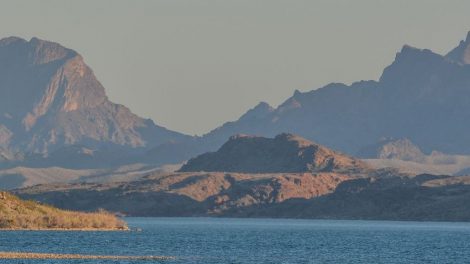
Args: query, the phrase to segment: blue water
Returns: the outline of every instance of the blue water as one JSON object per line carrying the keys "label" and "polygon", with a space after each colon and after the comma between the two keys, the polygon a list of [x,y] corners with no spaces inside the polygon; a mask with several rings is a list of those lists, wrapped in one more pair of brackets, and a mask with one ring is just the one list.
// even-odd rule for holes
{"label": "blue water", "polygon": [[[175,260],[160,261],[163,263],[205,263],[209,264],[262,263],[411,263],[470,263],[470,223],[398,222],[376,221],[292,220],[270,219],[230,219],[208,218],[127,218],[130,227],[143,229],[139,232],[68,232],[36,231],[0,231],[0,251],[15,251],[57,253],[75,253],[95,255],[156,255],[175,256]],[[158,261],[49,260],[0,260],[0,263],[161,263]]]}

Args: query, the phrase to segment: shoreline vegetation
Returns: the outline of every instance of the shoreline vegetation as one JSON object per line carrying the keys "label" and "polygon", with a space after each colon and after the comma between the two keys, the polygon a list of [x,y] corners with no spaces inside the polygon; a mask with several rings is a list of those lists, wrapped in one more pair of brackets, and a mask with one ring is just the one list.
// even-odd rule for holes
{"label": "shoreline vegetation", "polygon": [[101,210],[97,212],[79,212],[59,209],[48,205],[41,204],[37,202],[23,200],[7,192],[0,192],[0,230],[38,230],[79,231],[106,231],[129,230],[126,223],[111,213]]}
{"label": "shoreline vegetation", "polygon": [[0,259],[90,259],[113,260],[169,260],[174,259],[174,257],[168,256],[129,256],[107,255],[93,255],[71,254],[65,254],[43,253],[16,252],[0,252]]}

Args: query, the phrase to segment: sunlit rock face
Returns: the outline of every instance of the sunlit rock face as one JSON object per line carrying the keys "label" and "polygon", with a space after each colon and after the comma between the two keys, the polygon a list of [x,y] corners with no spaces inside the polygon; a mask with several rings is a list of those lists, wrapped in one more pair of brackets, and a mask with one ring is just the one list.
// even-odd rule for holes
{"label": "sunlit rock face", "polygon": [[325,172],[356,173],[367,170],[367,166],[359,160],[332,150],[298,136],[284,133],[271,138],[243,135],[232,136],[217,152],[209,152],[189,160],[180,170],[184,172],[206,171],[211,172],[232,172],[255,173],[295,173],[310,172],[310,173]]}
{"label": "sunlit rock face", "polygon": [[150,148],[169,141],[185,138],[183,135],[155,125],[151,120],[141,118],[137,116],[124,106],[109,101],[104,88],[78,53],[55,43],[33,38],[29,41],[19,38],[11,37],[0,40],[0,146],[14,153],[18,152],[47,154],[68,145],[82,145],[93,148],[111,147],[115,146],[127,148]]}

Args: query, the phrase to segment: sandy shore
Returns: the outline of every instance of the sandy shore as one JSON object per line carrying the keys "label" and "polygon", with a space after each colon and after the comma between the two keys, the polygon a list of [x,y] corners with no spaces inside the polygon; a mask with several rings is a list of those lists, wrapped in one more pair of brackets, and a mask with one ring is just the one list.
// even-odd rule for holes
{"label": "sandy shore", "polygon": [[174,259],[174,257],[164,256],[116,256],[112,255],[108,256],[104,255],[92,255],[70,254],[64,254],[42,253],[37,253],[15,252],[0,252],[0,259],[94,259],[117,260],[165,260]]}

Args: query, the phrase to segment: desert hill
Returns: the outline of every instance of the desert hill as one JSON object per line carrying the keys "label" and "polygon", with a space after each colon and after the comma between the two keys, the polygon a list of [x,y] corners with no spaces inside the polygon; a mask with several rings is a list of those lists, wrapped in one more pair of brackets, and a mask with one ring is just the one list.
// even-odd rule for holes
{"label": "desert hill", "polygon": [[352,173],[367,169],[366,165],[358,160],[334,151],[295,135],[291,134],[280,134],[273,138],[268,138],[244,135],[232,136],[218,151],[204,154],[189,160],[180,170],[181,172],[196,171],[207,171],[211,172],[216,171],[234,172],[255,173],[272,173],[331,172]]}
{"label": "desert hill", "polygon": [[470,213],[467,206],[470,198],[470,176],[459,177],[451,176],[439,176],[423,174],[414,177],[406,176],[396,177],[375,177],[346,181],[340,184],[333,193],[310,200],[292,199],[279,204],[272,204],[260,209],[255,207],[249,208],[244,212],[227,213],[227,216],[241,215],[255,217],[291,217],[291,212],[297,212],[295,217],[300,218],[331,219],[385,220],[430,221],[470,221]]}
{"label": "desert hill", "polygon": [[375,171],[370,169],[362,162],[291,134],[281,134],[274,138],[267,138],[239,135],[230,138],[219,151],[202,155],[190,160],[178,173],[152,173],[137,180],[124,182],[55,184],[39,185],[15,191],[23,197],[53,204],[61,208],[80,210],[93,210],[100,208],[132,215],[165,216],[189,216],[220,215],[250,207],[281,203],[290,199],[311,199],[334,192],[338,185],[345,181],[377,175],[387,175],[387,171]]}
{"label": "desert hill", "polygon": [[[219,151],[202,155],[191,160],[183,167],[181,172],[171,173],[162,173],[154,172],[133,181],[119,182],[57,184],[39,185],[14,191],[22,197],[52,204],[60,208],[87,211],[103,208],[133,216],[220,216],[243,217],[270,217],[356,219],[431,220],[461,221],[470,219],[470,212],[466,207],[470,183],[469,176],[445,176],[404,174],[396,170],[384,169],[372,169],[351,157],[343,155],[294,135],[283,134],[274,138],[243,136],[232,137]],[[228,169],[245,169],[245,172],[222,171]],[[326,159],[331,166],[323,166]],[[275,164],[282,157],[281,164]]]}
{"label": "desert hill", "polygon": [[436,221],[470,221],[470,213],[467,205],[470,198],[470,176],[438,176],[425,174],[414,176],[405,175],[390,171],[378,171],[365,177],[349,177],[343,174],[328,173],[276,174],[208,173],[183,173],[147,176],[141,180],[119,183],[93,184],[41,185],[14,191],[22,197],[50,203],[61,208],[77,210],[95,210],[99,208],[122,212],[131,216],[212,216],[235,217],[272,217],[295,218],[338,219],[403,220]]}
{"label": "desert hill", "polygon": [[60,208],[75,210],[94,210],[101,208],[111,211],[116,211],[133,216],[210,216],[223,215],[228,210],[236,210],[251,206],[262,206],[273,203],[277,203],[294,198],[308,199],[326,194],[334,191],[338,184],[351,177],[343,174],[329,173],[312,174],[308,173],[276,173],[256,174],[208,172],[154,174],[135,181],[128,182],[57,184],[39,185],[14,191],[22,197],[52,204]]}
{"label": "desert hill", "polygon": [[86,213],[60,210],[56,208],[31,201],[25,201],[7,192],[0,192],[0,229],[26,229],[30,230],[51,229],[81,229],[98,230],[102,229],[111,230],[123,230],[127,229],[126,224],[113,215],[105,212]]}

